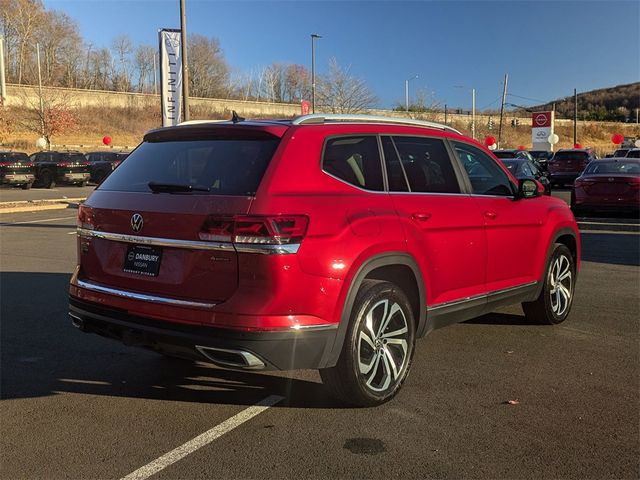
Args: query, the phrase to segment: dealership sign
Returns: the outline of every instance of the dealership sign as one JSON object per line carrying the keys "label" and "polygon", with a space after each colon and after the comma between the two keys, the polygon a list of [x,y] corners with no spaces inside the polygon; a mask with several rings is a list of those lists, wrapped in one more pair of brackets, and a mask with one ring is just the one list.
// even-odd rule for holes
{"label": "dealership sign", "polygon": [[180,124],[182,113],[182,66],[181,43],[181,35],[180,30],[168,29],[159,30],[160,52],[160,69],[161,91],[162,126],[173,126]]}
{"label": "dealership sign", "polygon": [[552,150],[553,148],[548,139],[554,132],[554,112],[550,111],[545,112],[536,112],[532,114],[532,145],[534,150]]}

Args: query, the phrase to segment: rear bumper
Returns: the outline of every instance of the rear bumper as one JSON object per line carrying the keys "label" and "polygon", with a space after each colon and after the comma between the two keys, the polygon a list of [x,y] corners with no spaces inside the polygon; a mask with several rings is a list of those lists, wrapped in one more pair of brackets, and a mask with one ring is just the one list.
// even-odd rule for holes
{"label": "rear bumper", "polygon": [[550,180],[557,182],[571,182],[575,181],[575,179],[581,175],[581,172],[559,172],[557,173],[550,173]]}
{"label": "rear bumper", "polygon": [[19,185],[33,183],[35,178],[34,174],[8,174],[3,176],[0,180],[0,184]]}
{"label": "rear bumper", "polygon": [[326,367],[328,353],[334,343],[338,331],[337,325],[282,331],[241,331],[165,321],[131,315],[125,310],[108,308],[70,296],[69,305],[69,313],[75,326],[84,332],[93,333],[123,342],[127,345],[141,347],[176,356],[211,362],[223,367],[278,370],[313,369]]}
{"label": "rear bumper", "polygon": [[81,173],[62,173],[58,175],[56,179],[56,183],[64,183],[75,184],[85,182],[90,179],[90,172],[83,172]]}

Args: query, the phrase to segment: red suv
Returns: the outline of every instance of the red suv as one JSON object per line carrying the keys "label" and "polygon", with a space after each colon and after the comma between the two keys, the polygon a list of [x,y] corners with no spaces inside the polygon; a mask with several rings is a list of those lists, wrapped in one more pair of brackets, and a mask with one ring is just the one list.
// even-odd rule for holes
{"label": "red suv", "polygon": [[434,329],[490,312],[500,305],[522,303],[527,318],[552,325],[564,321],[571,308],[580,255],[579,233],[572,213],[564,201],[541,195],[543,188],[533,179],[515,180],[483,146],[446,126],[418,121],[366,116],[310,115],[286,121],[251,121],[190,123],[146,133],[143,143],[100,185],[80,209],[78,221],[78,265],[70,284],[70,314],[75,327],[168,355],[208,361],[223,367],[250,369],[319,369],[323,380],[338,397],[351,404],[374,405],[392,398],[408,375],[416,340]]}

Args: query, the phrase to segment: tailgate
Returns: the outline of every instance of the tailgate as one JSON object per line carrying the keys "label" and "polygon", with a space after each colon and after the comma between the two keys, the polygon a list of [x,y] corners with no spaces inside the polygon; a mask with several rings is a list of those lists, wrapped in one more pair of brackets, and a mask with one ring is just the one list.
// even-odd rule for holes
{"label": "tailgate", "polygon": [[238,285],[238,268],[237,255],[232,245],[219,242],[205,242],[200,239],[199,234],[209,214],[248,213],[252,200],[248,197],[241,197],[156,195],[151,193],[121,193],[114,195],[110,192],[96,191],[86,204],[91,213],[90,229],[80,236],[81,263],[80,278],[111,287],[155,295],[195,300],[223,301],[233,294]]}

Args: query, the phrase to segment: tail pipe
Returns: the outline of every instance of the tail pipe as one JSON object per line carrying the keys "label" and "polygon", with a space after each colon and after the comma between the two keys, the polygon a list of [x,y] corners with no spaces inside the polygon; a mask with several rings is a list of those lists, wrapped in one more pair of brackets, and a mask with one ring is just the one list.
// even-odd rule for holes
{"label": "tail pipe", "polygon": [[228,368],[255,369],[257,370],[265,368],[265,363],[253,354],[249,352],[242,350],[227,349],[203,346],[196,345],[195,348],[205,357],[214,364]]}

